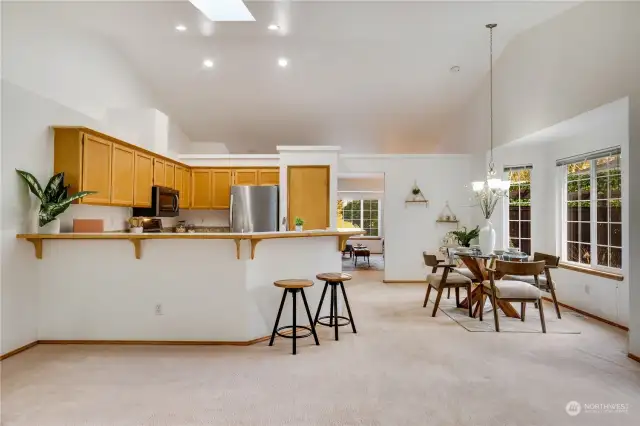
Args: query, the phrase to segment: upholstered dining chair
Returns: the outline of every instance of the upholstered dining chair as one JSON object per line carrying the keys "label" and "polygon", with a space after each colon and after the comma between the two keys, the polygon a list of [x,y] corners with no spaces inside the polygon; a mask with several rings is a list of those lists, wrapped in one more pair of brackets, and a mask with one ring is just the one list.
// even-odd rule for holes
{"label": "upholstered dining chair", "polygon": [[[460,308],[460,301],[459,288],[464,286],[467,290],[467,295],[470,295],[472,290],[472,281],[468,278],[453,272],[454,265],[445,263],[443,260],[438,260],[435,255],[431,255],[424,252],[423,255],[425,265],[432,267],[431,273],[427,275],[427,289],[423,305],[423,307],[426,307],[432,287],[437,293],[436,299],[431,317],[436,317],[437,310],[439,305],[443,290],[453,288],[455,289],[456,299],[456,306]],[[470,302],[469,307],[469,316],[472,317],[472,305]],[[443,268],[442,272],[438,274],[438,268]]]}
{"label": "upholstered dining chair", "polygon": [[[538,280],[540,290],[550,292],[555,308],[558,320],[562,318],[555,291],[555,283],[551,277],[551,269],[557,269],[560,261],[560,257],[552,255],[536,252],[534,252],[533,261],[545,261],[544,275],[541,275]],[[530,276],[508,275],[502,278],[523,281],[535,285],[535,280]]]}
{"label": "upholstered dining chair", "polygon": [[[546,334],[546,326],[544,318],[543,304],[541,298],[541,293],[538,285],[539,281],[539,276],[545,269],[545,261],[529,262],[512,262],[497,260],[494,268],[487,268],[489,275],[489,279],[482,282],[481,291],[479,317],[480,321],[483,321],[483,308],[485,295],[489,295],[493,306],[493,310],[496,332],[500,332],[497,305],[498,300],[521,303],[521,320],[525,321],[526,303],[537,303],[541,320],[542,332]],[[532,276],[536,285],[533,285],[523,281],[511,279],[497,279],[503,276]]]}

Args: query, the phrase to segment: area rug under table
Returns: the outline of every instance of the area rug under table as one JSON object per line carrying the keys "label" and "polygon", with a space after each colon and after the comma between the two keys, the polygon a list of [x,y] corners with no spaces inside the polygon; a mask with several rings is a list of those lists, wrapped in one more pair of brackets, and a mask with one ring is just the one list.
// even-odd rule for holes
{"label": "area rug under table", "polygon": [[[494,318],[492,308],[488,298],[483,311],[483,322],[476,318],[469,318],[468,309],[455,307],[455,298],[450,299],[441,299],[439,310],[443,312],[457,323],[468,331],[473,332],[495,332]],[[506,317],[503,312],[499,310],[499,318],[500,332],[525,333],[542,333],[539,311],[535,307],[533,303],[527,304],[524,322],[519,319]],[[555,311],[552,305],[545,303],[544,307],[545,318],[547,333],[562,334],[581,334],[580,330],[574,328],[575,324],[567,324],[567,322],[557,318]],[[520,304],[518,303],[513,305],[519,313],[520,311]],[[433,308],[431,299],[427,307]],[[569,314],[568,312],[562,312],[563,316]]]}
{"label": "area rug under table", "polygon": [[367,258],[359,257],[356,266],[354,266],[353,258],[351,258],[347,255],[342,256],[342,271],[363,271],[367,270],[372,271],[384,271],[384,257],[380,254],[371,254],[368,263]]}

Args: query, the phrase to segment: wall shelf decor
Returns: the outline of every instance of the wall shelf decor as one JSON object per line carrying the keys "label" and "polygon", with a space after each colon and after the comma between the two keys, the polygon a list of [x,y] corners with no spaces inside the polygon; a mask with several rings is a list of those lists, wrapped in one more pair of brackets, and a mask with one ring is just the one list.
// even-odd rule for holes
{"label": "wall shelf decor", "polygon": [[414,181],[414,184],[410,194],[405,201],[405,207],[410,204],[423,204],[428,207],[429,202],[424,195],[420,189],[417,185],[417,182]]}
{"label": "wall shelf decor", "polygon": [[447,200],[444,207],[440,213],[437,220],[435,221],[438,223],[454,223],[458,224],[460,222],[459,221],[454,213],[450,207],[448,200]]}

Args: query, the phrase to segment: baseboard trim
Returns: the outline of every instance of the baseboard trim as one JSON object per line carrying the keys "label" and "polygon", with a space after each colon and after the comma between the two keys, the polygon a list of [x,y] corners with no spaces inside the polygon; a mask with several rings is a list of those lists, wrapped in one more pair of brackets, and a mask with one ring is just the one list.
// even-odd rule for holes
{"label": "baseboard trim", "polygon": [[631,353],[628,353],[628,357],[633,360],[640,363],[640,357],[635,355]]}
{"label": "baseboard trim", "polygon": [[157,345],[192,346],[249,346],[269,339],[270,335],[247,341],[189,341],[161,340],[39,340],[38,344],[71,345],[150,345],[148,346]]}
{"label": "baseboard trim", "polygon": [[18,348],[3,355],[0,355],[0,361],[2,361],[13,356],[25,351],[37,345],[39,341],[35,341],[28,344]]}
{"label": "baseboard trim", "polygon": [[[594,319],[607,324],[614,327],[621,329],[628,332],[629,328],[617,323],[605,319],[598,316],[579,309],[561,302],[558,302],[558,305],[590,318]],[[542,299],[547,301],[553,303],[552,298],[544,296],[543,295]]]}
{"label": "baseboard trim", "polygon": [[419,283],[426,284],[426,280],[383,280],[383,283],[389,284],[398,283]]}

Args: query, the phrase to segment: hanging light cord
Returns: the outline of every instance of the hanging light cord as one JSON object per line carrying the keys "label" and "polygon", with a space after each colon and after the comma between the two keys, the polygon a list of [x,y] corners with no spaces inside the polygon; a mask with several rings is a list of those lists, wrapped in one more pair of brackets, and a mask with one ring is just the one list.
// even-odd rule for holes
{"label": "hanging light cord", "polygon": [[498,24],[487,24],[486,27],[489,28],[490,34],[490,147],[491,145],[490,154],[490,158],[488,176],[495,176],[495,166],[493,156],[493,93],[493,30]]}

